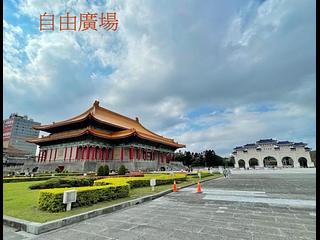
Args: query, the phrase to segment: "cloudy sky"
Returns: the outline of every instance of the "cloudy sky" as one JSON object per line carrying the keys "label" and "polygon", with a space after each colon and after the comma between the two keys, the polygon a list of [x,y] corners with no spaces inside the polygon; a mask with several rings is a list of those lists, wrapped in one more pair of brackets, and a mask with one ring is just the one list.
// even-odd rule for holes
{"label": "cloudy sky", "polygon": [[[198,151],[213,149],[220,155],[228,156],[235,146],[253,142],[263,138],[274,138],[278,140],[301,141],[308,143],[311,148],[315,148],[316,116],[315,83],[315,0],[225,0],[221,1],[163,0],[111,0],[101,1],[69,0],[4,0],[4,119],[12,112],[24,113],[43,124],[65,119],[85,111],[97,98],[102,106],[133,118],[138,116],[143,125],[150,129],[187,145],[187,150]],[[59,17],[68,13],[79,17],[80,13],[97,13],[116,12],[119,22],[118,31],[108,31],[98,27],[97,31],[59,31]],[[55,31],[39,32],[39,15],[45,12],[54,14],[56,22]]]}

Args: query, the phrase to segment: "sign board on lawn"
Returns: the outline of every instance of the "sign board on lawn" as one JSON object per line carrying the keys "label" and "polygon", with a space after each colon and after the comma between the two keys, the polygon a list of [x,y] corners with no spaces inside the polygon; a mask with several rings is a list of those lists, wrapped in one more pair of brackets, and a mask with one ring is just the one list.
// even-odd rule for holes
{"label": "sign board on lawn", "polygon": [[77,195],[77,191],[75,190],[67,190],[69,191],[64,191],[63,199],[63,203],[68,205],[66,210],[69,211],[71,210],[71,204],[72,202],[76,202]]}
{"label": "sign board on lawn", "polygon": [[156,186],[156,179],[150,179],[150,186],[152,187],[152,191],[154,191],[154,187]]}

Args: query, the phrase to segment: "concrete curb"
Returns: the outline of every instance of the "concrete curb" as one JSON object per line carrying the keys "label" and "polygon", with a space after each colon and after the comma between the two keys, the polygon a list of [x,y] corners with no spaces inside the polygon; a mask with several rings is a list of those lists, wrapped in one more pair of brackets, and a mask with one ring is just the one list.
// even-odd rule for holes
{"label": "concrete curb", "polygon": [[[89,211],[84,213],[79,214],[61,219],[51,221],[44,223],[40,223],[28,221],[4,215],[3,216],[3,224],[23,231],[37,235],[43,233],[53,230],[75,223],[91,218],[101,215],[114,212],[118,210],[122,209],[139,204],[156,199],[172,192],[172,188],[168,190],[162,192],[135,199],[124,202],[106,207]],[[193,183],[182,187],[177,187],[180,189],[192,186],[198,183]],[[205,179],[200,182],[203,182],[219,179],[222,177],[212,179]]]}

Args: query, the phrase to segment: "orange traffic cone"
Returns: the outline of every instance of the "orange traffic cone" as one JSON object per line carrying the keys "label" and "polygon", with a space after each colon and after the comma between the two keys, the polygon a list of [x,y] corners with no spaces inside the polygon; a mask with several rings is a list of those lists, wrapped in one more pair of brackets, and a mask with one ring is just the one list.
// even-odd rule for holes
{"label": "orange traffic cone", "polygon": [[197,193],[202,193],[200,182],[200,181],[199,179],[197,186]]}
{"label": "orange traffic cone", "polygon": [[176,181],[174,179],[173,188],[173,192],[177,192],[177,188]]}

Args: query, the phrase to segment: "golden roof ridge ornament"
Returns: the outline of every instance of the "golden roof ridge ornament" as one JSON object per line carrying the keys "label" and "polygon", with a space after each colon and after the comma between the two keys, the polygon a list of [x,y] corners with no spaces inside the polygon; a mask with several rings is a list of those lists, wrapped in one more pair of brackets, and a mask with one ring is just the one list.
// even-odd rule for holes
{"label": "golden roof ridge ornament", "polygon": [[97,100],[96,99],[93,105],[95,107],[99,107],[99,101]]}
{"label": "golden roof ridge ornament", "polygon": [[100,107],[99,106],[99,102],[100,101],[96,100],[95,101],[93,104],[93,108],[91,112],[93,113],[91,114],[95,114],[96,108]]}

